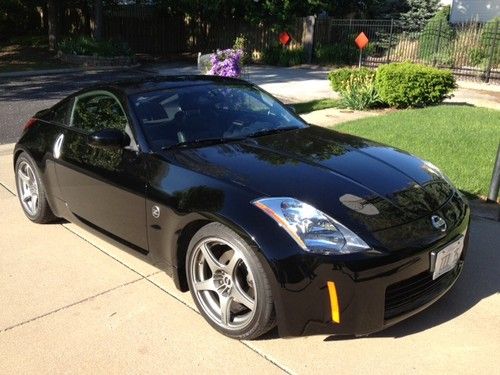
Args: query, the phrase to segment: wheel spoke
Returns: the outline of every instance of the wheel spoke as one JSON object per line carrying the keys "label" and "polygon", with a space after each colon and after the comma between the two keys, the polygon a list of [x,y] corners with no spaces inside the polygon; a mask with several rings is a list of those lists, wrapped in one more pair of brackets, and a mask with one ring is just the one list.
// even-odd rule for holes
{"label": "wheel spoke", "polygon": [[31,201],[33,209],[33,210],[37,210],[36,209],[38,202],[38,194],[33,194],[32,197]]}
{"label": "wheel spoke", "polygon": [[239,261],[241,258],[237,253],[236,251],[233,251],[233,255],[228,264],[224,266],[224,270],[230,275],[234,275],[234,271],[239,262]]}
{"label": "wheel spoke", "polygon": [[209,278],[209,279],[197,282],[195,282],[195,289],[201,291],[206,290],[210,290],[215,291],[216,289],[215,287],[213,278]]}
{"label": "wheel spoke", "polygon": [[32,169],[28,167],[27,170],[27,174],[30,182],[36,186],[36,180],[33,173]]}
{"label": "wheel spoke", "polygon": [[21,169],[23,168],[19,168],[18,173],[19,177],[26,183],[28,183],[30,181],[30,177]]}
{"label": "wheel spoke", "polygon": [[232,297],[228,297],[220,296],[220,303],[221,317],[221,321],[224,325],[228,325],[230,322],[231,315],[231,311]]}
{"label": "wheel spoke", "polygon": [[221,265],[210,250],[206,243],[205,243],[201,245],[200,249],[202,252],[204,256],[204,258],[213,274],[216,270],[222,268],[222,263]]}
{"label": "wheel spoke", "polygon": [[29,190],[28,190],[24,192],[22,196],[22,201],[26,203],[27,203],[32,200],[32,197],[30,193],[29,194]]}
{"label": "wheel spoke", "polygon": [[255,304],[254,300],[238,287],[235,284],[235,286],[232,290],[231,296],[233,297],[234,301],[241,304],[245,306],[249,309],[253,311],[255,306]]}

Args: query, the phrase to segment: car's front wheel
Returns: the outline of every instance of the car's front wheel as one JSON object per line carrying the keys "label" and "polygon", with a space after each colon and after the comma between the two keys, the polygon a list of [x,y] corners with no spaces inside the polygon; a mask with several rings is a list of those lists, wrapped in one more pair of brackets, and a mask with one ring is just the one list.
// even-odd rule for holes
{"label": "car's front wheel", "polygon": [[211,325],[220,332],[230,337],[238,339],[253,339],[269,331],[275,325],[275,319],[271,289],[262,265],[252,249],[244,240],[228,227],[218,223],[211,223],[200,229],[194,236],[190,242],[186,260],[186,270],[189,287],[194,300],[200,312]]}
{"label": "car's front wheel", "polygon": [[19,156],[16,161],[15,168],[16,184],[19,200],[26,216],[32,221],[38,223],[47,223],[52,221],[56,218],[52,212],[46,198],[46,192],[38,170],[32,158],[27,153],[23,152]]}

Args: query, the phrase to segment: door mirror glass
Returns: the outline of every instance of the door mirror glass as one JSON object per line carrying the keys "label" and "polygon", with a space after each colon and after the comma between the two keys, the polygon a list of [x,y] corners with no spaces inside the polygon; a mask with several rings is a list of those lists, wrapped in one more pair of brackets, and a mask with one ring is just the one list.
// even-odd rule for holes
{"label": "door mirror glass", "polygon": [[120,130],[107,128],[92,133],[87,137],[87,141],[90,146],[98,148],[113,149],[117,149],[122,148],[130,144],[130,138],[127,134]]}

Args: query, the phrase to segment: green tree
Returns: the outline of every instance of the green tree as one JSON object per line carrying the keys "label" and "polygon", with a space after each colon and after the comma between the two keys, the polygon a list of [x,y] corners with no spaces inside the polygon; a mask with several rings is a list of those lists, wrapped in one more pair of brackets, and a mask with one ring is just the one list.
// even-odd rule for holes
{"label": "green tree", "polygon": [[440,5],[440,0],[406,0],[409,10],[401,15],[401,21],[403,21],[403,25],[407,31],[421,31],[430,19],[436,14],[439,9]]}
{"label": "green tree", "polygon": [[449,23],[450,7],[448,6],[438,11],[428,22],[425,26],[420,36],[420,47],[419,54],[422,59],[436,64],[447,65],[452,64],[453,48],[454,31]]}

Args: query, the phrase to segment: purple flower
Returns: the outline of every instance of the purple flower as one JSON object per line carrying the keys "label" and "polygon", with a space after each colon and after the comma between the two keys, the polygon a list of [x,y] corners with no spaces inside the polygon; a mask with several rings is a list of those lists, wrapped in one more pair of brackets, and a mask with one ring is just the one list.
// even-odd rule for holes
{"label": "purple flower", "polygon": [[243,53],[241,50],[227,49],[225,50],[217,50],[217,52],[211,55],[211,59],[212,67],[208,72],[209,75],[213,75],[227,77],[232,77],[236,78],[241,76],[241,60]]}

